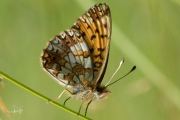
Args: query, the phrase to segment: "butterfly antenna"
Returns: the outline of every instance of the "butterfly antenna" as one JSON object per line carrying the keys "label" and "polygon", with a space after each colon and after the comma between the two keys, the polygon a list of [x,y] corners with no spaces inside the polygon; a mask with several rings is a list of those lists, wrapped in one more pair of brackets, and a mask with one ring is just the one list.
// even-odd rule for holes
{"label": "butterfly antenna", "polygon": [[136,69],[136,66],[132,66],[134,67],[126,74],[117,80],[113,82],[106,86],[105,85],[106,88],[111,85],[115,83],[125,77]]}
{"label": "butterfly antenna", "polygon": [[107,86],[114,76],[118,71],[121,67],[124,62],[124,57],[120,62],[119,66],[118,67],[110,79],[106,84],[105,86]]}

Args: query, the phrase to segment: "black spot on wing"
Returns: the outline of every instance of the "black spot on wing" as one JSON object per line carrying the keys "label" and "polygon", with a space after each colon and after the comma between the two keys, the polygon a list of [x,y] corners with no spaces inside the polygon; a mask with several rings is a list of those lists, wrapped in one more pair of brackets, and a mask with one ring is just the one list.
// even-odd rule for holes
{"label": "black spot on wing", "polygon": [[92,40],[97,37],[95,36],[97,35],[92,35],[90,39]]}

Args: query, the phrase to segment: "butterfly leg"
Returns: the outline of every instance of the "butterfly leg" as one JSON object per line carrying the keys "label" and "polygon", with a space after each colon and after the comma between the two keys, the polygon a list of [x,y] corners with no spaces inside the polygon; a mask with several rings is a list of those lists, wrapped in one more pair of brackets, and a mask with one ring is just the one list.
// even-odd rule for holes
{"label": "butterfly leg", "polygon": [[67,89],[63,90],[61,94],[56,98],[53,100],[48,100],[47,103],[54,101],[55,101],[61,97],[62,95],[66,90]]}
{"label": "butterfly leg", "polygon": [[[65,107],[65,103],[72,97],[68,97],[64,102],[63,106],[64,105]],[[70,90],[66,89],[66,90],[69,94],[73,95],[73,94]]]}
{"label": "butterfly leg", "polygon": [[81,104],[77,115],[79,115],[83,104],[86,100],[87,99],[83,100]]}
{"label": "butterfly leg", "polygon": [[82,102],[77,115],[81,114],[80,113],[81,108],[83,104],[85,101]]}
{"label": "butterfly leg", "polygon": [[86,108],[85,115],[86,117],[87,111],[87,110],[89,106],[92,101],[92,98],[88,103]]}
{"label": "butterfly leg", "polygon": [[[82,102],[79,109],[78,114],[79,116],[80,112],[80,111],[84,102],[87,100],[89,95],[91,95],[91,91],[87,96]],[[92,101],[92,100],[88,103],[87,107],[89,106],[89,105]],[[86,117],[86,114],[87,110],[86,110],[85,115]],[[86,108],[86,109],[87,109],[87,108]]]}
{"label": "butterfly leg", "polygon": [[65,107],[65,103],[72,97],[68,97],[64,102],[63,106],[64,105]]}

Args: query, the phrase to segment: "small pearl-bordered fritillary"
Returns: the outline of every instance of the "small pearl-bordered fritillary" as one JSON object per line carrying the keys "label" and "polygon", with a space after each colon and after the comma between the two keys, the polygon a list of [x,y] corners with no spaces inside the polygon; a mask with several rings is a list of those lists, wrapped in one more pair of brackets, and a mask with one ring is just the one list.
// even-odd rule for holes
{"label": "small pearl-bordered fritillary", "polygon": [[106,69],[108,61],[109,51],[110,47],[111,31],[112,26],[111,25],[111,14],[108,5],[104,3],[100,3],[95,5],[92,7],[80,17],[77,20],[71,28],[64,31],[59,34],[60,35],[55,36],[52,40],[48,42],[47,47],[43,51],[41,58],[43,68],[60,84],[65,87],[70,96],[65,102],[70,98],[74,98],[82,101],[78,114],[79,114],[82,106],[85,101],[89,101],[85,113],[86,116],[87,109],[90,103],[94,100],[103,100],[107,98],[111,92],[107,90],[107,86],[102,86],[101,83],[103,79]]}

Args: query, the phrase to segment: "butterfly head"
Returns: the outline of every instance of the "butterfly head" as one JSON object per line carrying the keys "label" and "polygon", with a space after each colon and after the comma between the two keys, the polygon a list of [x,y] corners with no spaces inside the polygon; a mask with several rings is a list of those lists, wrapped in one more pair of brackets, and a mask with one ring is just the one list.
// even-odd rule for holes
{"label": "butterfly head", "polygon": [[106,89],[106,87],[98,87],[94,93],[95,100],[103,100],[107,99],[111,92]]}

